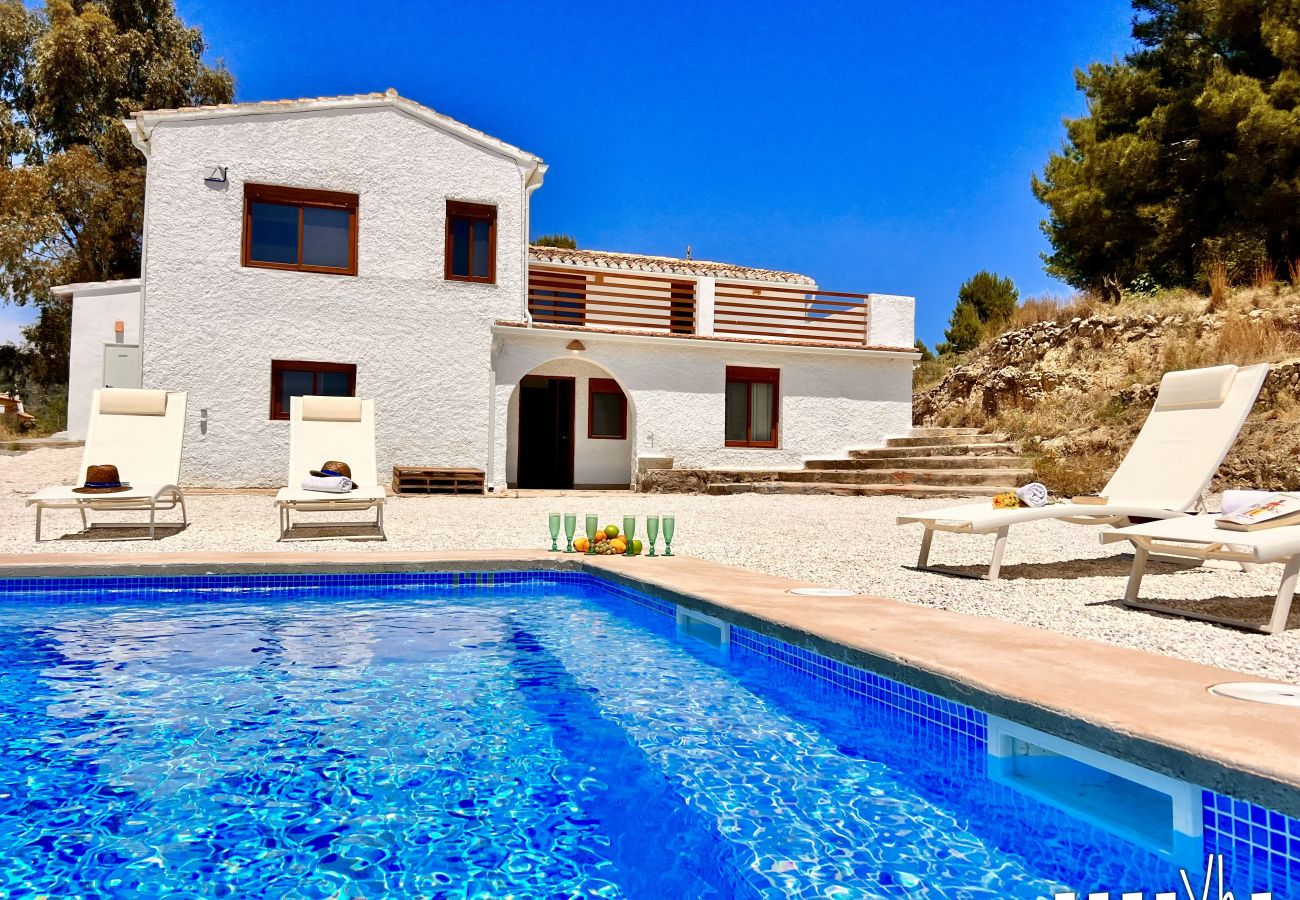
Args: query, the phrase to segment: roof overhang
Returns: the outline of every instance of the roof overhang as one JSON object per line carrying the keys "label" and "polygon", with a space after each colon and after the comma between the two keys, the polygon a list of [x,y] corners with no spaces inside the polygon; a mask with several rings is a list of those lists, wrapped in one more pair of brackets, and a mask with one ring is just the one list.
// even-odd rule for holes
{"label": "roof overhang", "polygon": [[678,346],[740,345],[748,349],[780,353],[834,355],[915,361],[921,357],[914,349],[876,347],[856,347],[820,342],[699,335],[676,335],[648,331],[603,329],[590,327],[574,328],[533,323],[498,321],[491,326],[492,334],[506,337],[530,337],[553,340],[558,343],[574,339],[654,344],[661,347]]}
{"label": "roof overhang", "polygon": [[141,284],[141,278],[126,279],[66,284],[51,287],[50,292],[60,297],[80,297],[122,293],[124,289],[139,288]]}
{"label": "roof overhang", "polygon": [[379,108],[392,108],[486,150],[511,159],[531,169],[544,169],[541,158],[404,97],[391,90],[384,93],[309,99],[225,104],[213,106],[136,112],[123,121],[136,147],[148,157],[150,136],[156,126],[176,122],[195,122],[232,118],[259,117],[341,110],[359,110]]}

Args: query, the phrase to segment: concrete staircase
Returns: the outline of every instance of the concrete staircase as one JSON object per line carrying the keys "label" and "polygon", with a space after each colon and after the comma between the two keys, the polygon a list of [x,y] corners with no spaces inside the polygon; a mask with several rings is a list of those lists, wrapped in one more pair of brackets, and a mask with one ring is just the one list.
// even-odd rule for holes
{"label": "concrete staircase", "polygon": [[698,490],[717,495],[744,493],[821,494],[857,496],[894,495],[924,497],[991,496],[1031,480],[1030,465],[1006,435],[982,433],[977,429],[941,428],[915,428],[906,436],[887,439],[883,447],[849,451],[848,458],[807,460],[802,469],[761,471],[743,470],[662,470],[661,476],[651,469],[642,480],[642,490]]}

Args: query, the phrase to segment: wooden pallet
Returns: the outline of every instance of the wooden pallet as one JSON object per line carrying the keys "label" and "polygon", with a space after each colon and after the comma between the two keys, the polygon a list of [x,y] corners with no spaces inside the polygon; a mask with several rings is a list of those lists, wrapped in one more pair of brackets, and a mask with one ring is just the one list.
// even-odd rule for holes
{"label": "wooden pallet", "polygon": [[485,478],[483,470],[470,469],[394,466],[391,487],[394,494],[485,494]]}

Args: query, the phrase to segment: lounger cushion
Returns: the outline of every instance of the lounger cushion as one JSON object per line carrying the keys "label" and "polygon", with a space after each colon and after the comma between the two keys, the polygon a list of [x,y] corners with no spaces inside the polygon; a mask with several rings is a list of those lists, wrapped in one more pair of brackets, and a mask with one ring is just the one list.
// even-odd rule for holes
{"label": "lounger cushion", "polygon": [[1158,394],[1154,406],[1155,410],[1191,409],[1219,406],[1226,399],[1238,368],[1232,364],[1192,370],[1169,372],[1162,377]]}
{"label": "lounger cushion", "polygon": [[302,396],[301,401],[302,417],[303,421],[346,421],[359,422],[362,418],[362,399],[353,397]]}
{"label": "lounger cushion", "polygon": [[167,407],[167,392],[163,390],[130,389],[118,388],[105,388],[100,391],[99,410],[101,414],[120,415],[165,416]]}

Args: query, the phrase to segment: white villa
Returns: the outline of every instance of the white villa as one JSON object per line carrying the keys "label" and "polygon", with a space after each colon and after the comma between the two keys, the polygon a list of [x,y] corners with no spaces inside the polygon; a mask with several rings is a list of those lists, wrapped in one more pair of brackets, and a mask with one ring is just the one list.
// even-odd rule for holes
{"label": "white villa", "polygon": [[777,468],[879,442],[910,427],[914,303],[910,297],[826,292],[800,274],[693,260],[529,246],[529,204],[547,169],[539,158],[390,92],[377,94],[141,112],[124,123],[147,162],[142,276],[139,280],[70,285],[55,289],[74,301],[68,431],[84,437],[91,391],[100,385],[161,388],[189,392],[183,483],[194,486],[273,486],[285,483],[289,397],[302,394],[353,395],[375,399],[380,477],[393,465],[477,468],[492,487],[629,487],[641,462],[682,467]]}

